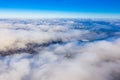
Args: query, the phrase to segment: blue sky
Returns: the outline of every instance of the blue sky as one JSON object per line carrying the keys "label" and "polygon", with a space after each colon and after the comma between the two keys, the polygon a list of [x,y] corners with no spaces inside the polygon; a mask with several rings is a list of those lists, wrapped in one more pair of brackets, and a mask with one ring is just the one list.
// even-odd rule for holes
{"label": "blue sky", "polygon": [[7,17],[13,16],[11,17],[23,16],[30,17],[31,15],[35,17],[41,16],[43,17],[47,15],[47,17],[59,17],[59,16],[63,17],[67,16],[68,17],[86,17],[84,16],[91,17],[111,17],[111,18],[113,17],[118,18],[120,14],[120,0],[0,0],[0,12],[1,16],[0,17],[9,16]]}

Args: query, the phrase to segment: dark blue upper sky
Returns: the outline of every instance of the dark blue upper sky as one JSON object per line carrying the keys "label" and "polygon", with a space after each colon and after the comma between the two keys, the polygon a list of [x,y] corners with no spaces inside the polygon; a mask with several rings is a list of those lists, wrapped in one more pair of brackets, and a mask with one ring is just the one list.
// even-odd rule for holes
{"label": "dark blue upper sky", "polygon": [[107,13],[120,13],[120,0],[0,0],[0,8],[3,9],[23,9],[28,10],[26,9],[31,10],[50,10],[54,11],[52,10],[59,11],[66,11],[75,12],[73,11],[78,12],[92,12]]}
{"label": "dark blue upper sky", "polygon": [[18,10],[34,10],[39,11],[43,10],[52,11],[57,11],[61,12],[59,11],[66,12],[73,12],[82,13],[80,12],[87,13],[101,13],[120,14],[120,0],[0,0],[0,10],[5,10],[10,9],[15,10],[13,9]]}

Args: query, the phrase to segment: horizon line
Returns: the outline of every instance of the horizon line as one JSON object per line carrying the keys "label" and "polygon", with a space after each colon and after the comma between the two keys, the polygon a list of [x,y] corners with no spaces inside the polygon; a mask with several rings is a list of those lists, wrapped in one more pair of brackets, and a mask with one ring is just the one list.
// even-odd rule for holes
{"label": "horizon line", "polygon": [[44,10],[40,11],[30,10],[0,10],[0,18],[29,18],[27,19],[32,18],[32,19],[37,18],[109,18],[113,19],[111,18],[120,19],[120,14],[110,13],[97,13],[83,12],[72,12],[58,11],[50,11]]}

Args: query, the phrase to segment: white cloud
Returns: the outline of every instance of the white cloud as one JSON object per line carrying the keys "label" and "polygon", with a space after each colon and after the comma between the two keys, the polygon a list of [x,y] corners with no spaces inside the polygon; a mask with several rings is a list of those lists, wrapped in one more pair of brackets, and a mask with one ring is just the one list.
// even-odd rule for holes
{"label": "white cloud", "polygon": [[106,33],[101,33],[101,35],[97,34],[97,32],[86,30],[75,29],[68,26],[60,25],[48,25],[47,23],[40,25],[32,24],[24,24],[20,22],[16,23],[17,24],[12,24],[12,22],[5,22],[7,23],[2,22],[0,25],[9,24],[4,27],[0,26],[0,53],[3,51],[7,51],[15,49],[15,50],[23,48],[23,49],[29,47],[26,45],[30,43],[35,44],[39,44],[48,43],[53,41],[57,41],[61,40],[63,42],[62,44],[58,43],[49,45],[44,47],[41,46],[33,47],[37,52],[37,54],[29,54],[29,53],[25,51],[21,52],[15,52],[16,54],[11,53],[11,55],[1,56],[0,57],[0,80],[112,80],[119,79],[120,69],[120,49],[119,51],[120,45],[120,39],[117,39],[109,41],[105,40],[101,40],[93,42],[89,42],[89,40],[94,39],[97,37],[102,38],[105,36],[110,35]]}
{"label": "white cloud", "polygon": [[[39,52],[40,53],[32,57],[29,57],[33,55],[31,54],[19,54],[13,55],[0,59],[0,63],[1,67],[0,72],[0,79],[3,80],[10,80],[8,79],[17,80],[59,80],[80,80],[78,79],[87,80],[106,80],[114,78],[114,77],[120,73],[119,71],[120,67],[120,61],[119,57],[120,49],[119,51],[120,44],[120,40],[118,40],[114,42],[108,42],[104,41],[96,43],[88,44],[84,46],[84,48],[81,47],[76,45],[75,43],[69,43],[64,46],[58,45],[54,48],[52,49],[49,47],[46,48]],[[59,52],[57,52],[59,47],[61,47],[61,51],[60,49]],[[69,59],[70,56],[75,56],[70,58]],[[69,56],[65,56],[67,55],[67,52]],[[104,49],[103,47],[104,45]]]}

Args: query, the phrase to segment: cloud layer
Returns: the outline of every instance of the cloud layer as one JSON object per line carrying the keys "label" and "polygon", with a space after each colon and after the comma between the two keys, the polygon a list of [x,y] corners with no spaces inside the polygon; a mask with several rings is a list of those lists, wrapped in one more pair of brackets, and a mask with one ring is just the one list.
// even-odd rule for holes
{"label": "cloud layer", "polygon": [[120,32],[119,34],[120,29],[119,20],[94,20],[72,19],[59,19],[31,20],[12,20],[8,19],[2,20],[1,18],[0,23],[0,55],[1,53],[0,62],[0,80],[54,80],[119,80],[120,70],[119,72],[120,66],[120,38],[119,40]]}

